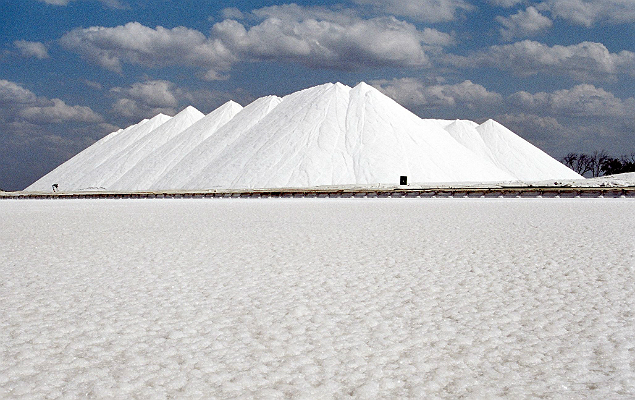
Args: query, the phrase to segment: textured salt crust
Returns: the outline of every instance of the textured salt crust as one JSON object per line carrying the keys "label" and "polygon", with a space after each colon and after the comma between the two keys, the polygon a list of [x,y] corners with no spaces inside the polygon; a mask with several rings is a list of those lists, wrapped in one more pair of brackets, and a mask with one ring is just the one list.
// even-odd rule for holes
{"label": "textured salt crust", "polygon": [[402,175],[408,176],[411,183],[451,182],[501,182],[555,179],[578,179],[583,178],[492,119],[480,125],[470,121],[423,120],[371,86],[361,83],[352,88],[339,83],[330,83],[299,91],[281,98],[269,96],[258,99],[243,109],[237,103],[227,103],[203,118],[201,113],[190,106],[173,118],[160,116],[121,132],[113,133],[28,187],[27,191],[51,190],[51,184],[58,184],[61,192],[91,188],[126,191],[155,190],[191,190],[211,188],[270,188],[352,184],[395,184]]}
{"label": "textured salt crust", "polygon": [[635,398],[635,224],[634,201],[626,199],[473,199],[348,199],[260,200],[132,200],[4,201],[0,210],[0,399],[85,398],[215,398],[396,399],[474,398],[625,399]]}

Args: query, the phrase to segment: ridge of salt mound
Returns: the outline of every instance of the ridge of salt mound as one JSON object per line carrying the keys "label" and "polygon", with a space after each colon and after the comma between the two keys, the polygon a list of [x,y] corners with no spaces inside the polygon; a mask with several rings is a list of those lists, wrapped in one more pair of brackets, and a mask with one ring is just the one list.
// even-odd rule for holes
{"label": "ridge of salt mound", "polygon": [[470,120],[457,119],[453,120],[437,119],[430,119],[426,118],[425,121],[429,121],[437,123],[440,126],[444,129],[445,129],[450,125],[456,122],[463,124],[468,124],[466,125],[471,126],[475,127],[479,125],[475,122]]}
{"label": "ridge of salt mound", "polygon": [[501,169],[510,173],[515,179],[516,177],[512,172],[502,168],[499,164],[489,148],[477,130],[478,124],[472,121],[460,120],[453,121],[444,128],[452,137],[462,145],[484,159],[488,160]]}
{"label": "ridge of salt mound", "polygon": [[152,152],[157,148],[204,116],[201,112],[197,110],[193,107],[189,106],[167,121],[136,140],[121,151],[112,156],[106,161],[92,170],[84,179],[84,187],[88,186],[93,187],[101,187],[110,190],[112,185],[128,171],[136,166],[141,159]]}
{"label": "ridge of salt mound", "polygon": [[481,125],[465,120],[448,121],[420,118],[374,88],[362,82],[353,88],[339,83],[330,83],[302,90],[283,97],[269,96],[258,99],[244,108],[231,101],[205,116],[190,106],[173,118],[161,115],[108,135],[31,185],[27,190],[50,190],[51,183],[58,183],[61,190],[79,190],[90,187],[123,190],[151,190],[223,188],[261,188],[347,185],[394,184],[400,175],[407,175],[411,183],[470,182],[497,182],[518,180],[583,179],[580,176],[498,123],[490,120]]}
{"label": "ridge of salt mound", "polygon": [[145,119],[134,125],[132,125],[125,129],[120,129],[110,133],[100,139],[87,148],[72,157],[33,183],[24,190],[27,191],[32,191],[49,190],[52,184],[62,180],[64,176],[71,173],[77,169],[81,170],[83,164],[86,164],[86,160],[98,152],[99,152],[104,143],[121,133],[132,129],[148,121],[148,119]]}
{"label": "ridge of salt mound", "polygon": [[501,124],[491,119],[475,128],[478,132],[500,168],[515,176],[518,180],[527,181],[537,181],[549,179],[583,179],[583,177],[550,156],[546,153],[522,138]]}
{"label": "ridge of salt mound", "polygon": [[[206,187],[276,187],[287,186],[292,176],[301,174],[303,185],[317,185],[323,181],[318,177],[308,175],[304,165],[298,163],[298,158],[303,157],[306,163],[318,163],[321,174],[332,174],[330,163],[334,163],[336,169],[343,165],[334,146],[344,125],[349,88],[345,85],[329,83],[296,92],[283,97],[277,106],[256,124],[239,134],[233,136],[236,138],[226,145],[216,146],[213,152],[215,155],[200,172],[187,181],[181,188]],[[324,158],[320,159],[306,153],[317,147]]]}
{"label": "ridge of salt mound", "polygon": [[243,134],[255,125],[280,103],[281,99],[276,96],[266,96],[256,100],[245,107],[225,124],[208,137],[193,148],[172,168],[161,175],[156,182],[151,185],[151,189],[159,190],[180,189],[187,186],[187,181],[197,174],[207,166],[213,158],[227,146],[229,146]]}
{"label": "ridge of salt mound", "polygon": [[138,123],[130,126],[116,133],[111,133],[101,140],[95,143],[66,162],[56,168],[35,182],[24,190],[31,191],[50,191],[52,183],[58,183],[60,191],[80,190],[84,188],[93,186],[82,179],[95,168],[103,163],[111,156],[117,153],[134,141],[145,135],[170,119],[170,117],[163,114],[159,114],[150,119],[145,119]]}
{"label": "ridge of salt mound", "polygon": [[228,101],[173,137],[154,151],[149,153],[124,175],[112,185],[112,190],[124,190],[131,191],[148,190],[164,174],[176,165],[195,147],[217,131],[244,108],[234,101]]}
{"label": "ridge of salt mound", "polygon": [[[296,92],[284,97],[278,106],[250,129],[234,136],[235,140],[225,143],[210,143],[208,154],[213,154],[202,169],[177,188],[184,189],[217,187],[238,188],[290,187],[348,184],[367,184],[397,182],[399,175],[409,175],[413,182],[424,181],[471,180],[509,180],[509,176],[486,161],[481,160],[457,142],[435,123],[424,121],[372,87],[363,83],[353,88],[338,83],[322,85]],[[156,187],[166,187],[162,181]]]}
{"label": "ridge of salt mound", "polygon": [[373,87],[365,84],[359,84],[351,91],[351,105],[348,112],[350,122],[361,121],[363,129],[358,133],[349,136],[362,138],[360,152],[355,163],[363,167],[359,168],[367,176],[358,183],[385,183],[396,182],[400,175],[406,175],[412,183],[424,182],[465,181],[504,181],[510,179],[509,175],[501,171],[486,160],[480,159],[461,145],[439,126],[438,121],[432,120],[423,120],[396,102]]}

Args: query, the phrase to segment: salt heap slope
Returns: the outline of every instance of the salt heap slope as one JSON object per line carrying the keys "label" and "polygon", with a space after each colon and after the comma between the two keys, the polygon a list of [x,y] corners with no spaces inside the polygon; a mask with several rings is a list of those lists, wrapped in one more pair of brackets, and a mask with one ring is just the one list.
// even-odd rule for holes
{"label": "salt heap slope", "polygon": [[82,190],[94,188],[98,188],[97,182],[89,180],[86,176],[112,157],[171,119],[172,118],[161,113],[151,119],[142,121],[125,129],[111,133],[76,155],[41,178],[25,189],[27,191],[50,191],[53,184],[58,184],[61,191]]}
{"label": "salt heap slope", "polygon": [[[129,171],[139,167],[139,162],[147,156],[155,151],[171,139],[205,116],[201,112],[190,106],[186,108],[166,122],[150,132],[146,135],[136,140],[128,146],[112,156],[90,172],[83,180],[84,185],[88,184],[109,189]],[[127,187],[122,190],[129,190]]]}
{"label": "salt heap slope", "polygon": [[[400,175],[407,175],[414,182],[481,181],[514,180],[510,176],[468,150],[435,124],[424,121],[365,83],[352,88],[338,83],[318,86],[286,96],[270,113],[231,143],[217,142],[215,134],[208,141],[206,151],[190,155],[177,164],[172,173],[190,179],[177,185],[165,181],[157,183],[156,188],[184,189],[214,187],[251,188],[274,187],[308,187],[326,185],[396,183]],[[191,166],[193,162],[201,163],[200,157],[206,157],[204,168],[192,171]]]}
{"label": "salt heap slope", "polygon": [[214,133],[233,118],[236,114],[242,110],[242,106],[232,101],[229,101],[209,114],[200,119],[186,129],[170,139],[154,151],[150,152],[131,169],[112,185],[112,190],[145,190],[176,164],[195,147]]}
{"label": "salt heap slope", "polygon": [[468,121],[423,120],[371,86],[361,83],[353,88],[337,83],[329,83],[300,91],[283,97],[269,96],[258,99],[244,108],[233,102],[227,103],[206,116],[189,107],[173,118],[160,116],[107,136],[30,186],[27,190],[50,190],[51,184],[58,183],[61,190],[79,190],[93,187],[123,191],[160,190],[198,190],[216,188],[258,188],[309,187],[327,185],[359,185],[396,184],[400,175],[407,175],[411,183],[496,182],[559,179],[581,179],[578,175],[501,125],[491,120],[481,125]]}
{"label": "salt heap slope", "polygon": [[[520,181],[538,181],[547,176],[560,179],[581,179],[582,177],[535,146],[523,139],[501,124],[491,119],[478,126],[462,123],[464,130],[474,130],[469,134],[457,135],[459,120],[446,128],[460,143],[491,161],[499,168],[514,175]],[[468,136],[473,139],[466,140]]]}
{"label": "salt heap slope", "polygon": [[202,186],[189,186],[188,181],[195,175],[199,173],[216,157],[257,124],[280,103],[281,99],[275,96],[267,96],[253,102],[238,113],[226,124],[220,128],[212,135],[195,146],[191,151],[184,155],[179,163],[161,176],[157,182],[149,188],[155,190],[188,188],[189,189],[215,187],[214,183],[207,183]]}

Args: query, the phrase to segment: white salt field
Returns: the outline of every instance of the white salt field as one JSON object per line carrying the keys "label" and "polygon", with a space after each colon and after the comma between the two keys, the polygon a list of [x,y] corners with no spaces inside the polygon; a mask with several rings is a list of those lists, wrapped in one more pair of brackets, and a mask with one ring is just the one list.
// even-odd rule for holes
{"label": "white salt field", "polygon": [[0,399],[87,398],[276,399],[323,399],[470,398],[627,399],[635,397],[635,204],[631,199],[169,199],[155,200],[5,200],[0,205]]}

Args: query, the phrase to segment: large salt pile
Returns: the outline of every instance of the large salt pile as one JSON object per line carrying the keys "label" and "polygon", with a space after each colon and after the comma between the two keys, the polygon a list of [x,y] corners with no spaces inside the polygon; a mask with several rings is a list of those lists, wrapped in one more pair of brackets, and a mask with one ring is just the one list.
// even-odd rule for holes
{"label": "large salt pile", "polygon": [[172,118],[161,115],[106,136],[28,187],[27,191],[48,190],[56,183],[64,191],[94,188],[125,191],[152,190],[191,190],[213,188],[251,188],[306,187],[325,185],[348,185],[396,184],[400,175],[407,175],[411,183],[492,182],[583,178],[495,121],[490,120],[481,125],[468,121],[423,120],[367,84],[361,83],[353,88],[337,83],[317,86],[279,98],[274,95],[260,98],[244,108],[231,101],[205,116],[190,106]]}

